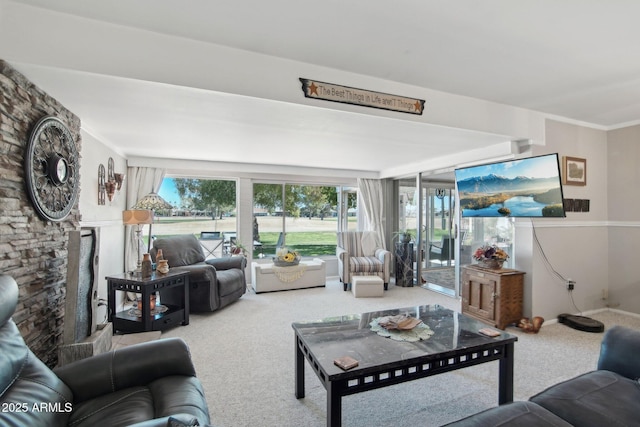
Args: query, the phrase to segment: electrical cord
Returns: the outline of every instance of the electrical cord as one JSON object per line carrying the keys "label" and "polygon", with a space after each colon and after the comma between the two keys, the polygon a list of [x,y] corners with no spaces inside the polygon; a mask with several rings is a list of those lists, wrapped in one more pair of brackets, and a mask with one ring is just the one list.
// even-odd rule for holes
{"label": "electrical cord", "polygon": [[538,238],[535,226],[533,219],[531,219],[534,240],[538,249],[541,254],[544,261],[546,267],[559,279],[563,282],[563,284],[567,282],[567,279],[558,272],[555,269],[546,255]]}
{"label": "electrical cord", "polygon": [[572,304],[575,309],[578,313],[578,314],[582,314],[581,310],[577,307],[575,303],[573,298],[573,294],[572,291],[568,291],[569,296]]}
{"label": "electrical cord", "polygon": [[103,298],[99,298],[98,301],[98,307],[104,306],[105,307],[106,307],[104,319],[102,323],[107,323],[109,314],[108,306],[108,302],[107,300]]}
{"label": "electrical cord", "polygon": [[[537,235],[537,234],[533,218],[531,218],[531,222],[533,234],[534,241],[536,246],[540,253],[544,262],[546,268],[551,271],[553,275],[557,278],[562,281],[563,285],[567,283],[569,279],[567,279],[555,269],[550,261],[546,255]],[[580,314],[582,311],[577,307],[573,298],[572,290],[567,290],[572,304],[576,311]]]}

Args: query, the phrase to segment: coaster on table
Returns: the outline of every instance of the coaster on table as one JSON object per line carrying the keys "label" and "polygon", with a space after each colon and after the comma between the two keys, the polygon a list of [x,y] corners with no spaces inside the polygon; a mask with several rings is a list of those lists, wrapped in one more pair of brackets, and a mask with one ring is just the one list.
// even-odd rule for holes
{"label": "coaster on table", "polygon": [[334,364],[342,369],[346,371],[355,367],[358,366],[358,361],[353,358],[349,356],[344,356],[338,358],[334,360]]}
{"label": "coaster on table", "polygon": [[502,334],[500,332],[490,328],[483,328],[478,331],[482,334],[491,337],[496,337]]}

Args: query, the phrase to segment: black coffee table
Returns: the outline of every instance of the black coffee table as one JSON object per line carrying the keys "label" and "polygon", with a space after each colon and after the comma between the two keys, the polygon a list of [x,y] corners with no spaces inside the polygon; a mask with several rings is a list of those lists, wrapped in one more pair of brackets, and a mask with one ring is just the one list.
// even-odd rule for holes
{"label": "black coffee table", "polygon": [[[428,305],[325,318],[315,321],[296,322],[292,324],[295,334],[295,394],[297,398],[305,397],[305,357],[327,391],[327,427],[341,427],[342,397],[399,383],[455,370],[499,359],[499,379],[498,404],[504,404],[513,401],[513,379],[514,343],[518,338],[502,331],[500,335],[492,338],[478,333],[480,329],[487,328],[486,324],[437,305]],[[369,324],[374,318],[397,314],[407,314],[418,317],[435,332],[428,340],[414,342],[397,341],[380,336],[371,330]],[[333,364],[334,359],[348,355],[359,361],[359,367],[344,371]]]}

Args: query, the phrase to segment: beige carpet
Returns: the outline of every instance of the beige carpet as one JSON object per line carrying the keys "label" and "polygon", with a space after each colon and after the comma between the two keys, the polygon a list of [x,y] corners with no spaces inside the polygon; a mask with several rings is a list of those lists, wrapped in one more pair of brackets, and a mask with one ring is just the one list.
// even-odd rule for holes
{"label": "beige carpet", "polygon": [[[418,287],[407,288],[391,286],[382,298],[354,298],[350,292],[344,292],[339,281],[331,281],[326,288],[321,288],[258,294],[249,293],[230,306],[211,314],[192,314],[190,325],[167,330],[162,335],[183,337],[190,346],[197,372],[205,388],[213,425],[227,427],[245,426],[316,427],[326,426],[326,392],[310,368],[306,368],[306,398],[298,400],[294,395],[294,338],[291,322],[382,309],[427,304],[439,304],[459,311],[460,304],[458,300]],[[497,405],[497,361],[481,365],[343,398],[343,425],[355,427],[393,426],[404,425],[437,426]],[[515,328],[507,329],[519,337],[515,347],[515,399],[524,400],[548,386],[595,368],[602,335],[577,331],[558,323],[543,327],[538,335],[528,335]],[[640,329],[640,319],[608,311],[591,315],[609,327],[616,323]]]}

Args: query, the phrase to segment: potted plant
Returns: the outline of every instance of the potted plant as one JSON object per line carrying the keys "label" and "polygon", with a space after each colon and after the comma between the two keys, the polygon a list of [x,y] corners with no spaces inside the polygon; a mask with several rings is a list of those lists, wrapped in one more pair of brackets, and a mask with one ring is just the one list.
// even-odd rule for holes
{"label": "potted plant", "polygon": [[485,245],[476,249],[473,255],[473,258],[486,268],[497,269],[501,269],[504,263],[510,256],[502,249],[495,245]]}
{"label": "potted plant", "polygon": [[409,243],[414,240],[415,236],[415,231],[406,229],[405,230],[396,232],[394,233],[394,237],[397,237],[399,242],[404,243]]}
{"label": "potted plant", "polygon": [[242,255],[246,256],[246,247],[239,242],[237,240],[235,243],[231,245],[230,250],[231,255],[233,256]]}

